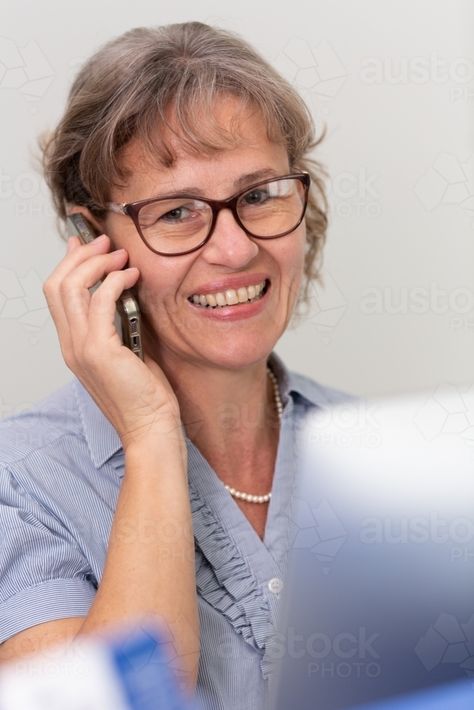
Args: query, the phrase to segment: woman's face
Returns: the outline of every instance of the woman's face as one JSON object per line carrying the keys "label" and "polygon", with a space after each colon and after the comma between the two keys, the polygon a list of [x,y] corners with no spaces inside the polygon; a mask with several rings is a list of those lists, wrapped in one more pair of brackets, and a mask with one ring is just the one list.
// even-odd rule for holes
{"label": "woman's face", "polygon": [[[153,333],[153,352],[158,362],[172,366],[184,360],[200,366],[241,368],[266,358],[288,325],[299,291],[304,263],[305,229],[304,222],[293,232],[281,238],[266,240],[249,238],[236,222],[230,210],[220,210],[212,237],[202,248],[190,254],[170,257],[154,254],[141,240],[131,220],[126,216],[110,213],[102,226],[117,248],[124,247],[129,253],[129,265],[139,267],[140,277],[137,288],[141,309]],[[234,147],[224,149],[210,156],[187,154],[176,136],[168,138],[178,159],[168,168],[151,166],[137,140],[130,142],[123,153],[123,162],[130,175],[125,188],[113,190],[110,199],[117,202],[130,202],[176,192],[194,192],[211,199],[224,199],[267,177],[284,175],[290,172],[287,153],[284,147],[268,140],[263,122],[257,113],[240,110],[238,125],[239,143]],[[211,309],[192,304],[189,299],[193,295],[216,293],[250,284],[257,285],[265,280],[270,283],[265,295],[254,304]],[[238,108],[236,100],[229,98],[217,103],[215,114],[221,124],[229,128]]]}

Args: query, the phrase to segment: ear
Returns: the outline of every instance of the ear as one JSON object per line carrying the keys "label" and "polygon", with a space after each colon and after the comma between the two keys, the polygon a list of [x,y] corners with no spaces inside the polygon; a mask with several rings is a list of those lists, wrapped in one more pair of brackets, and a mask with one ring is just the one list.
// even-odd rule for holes
{"label": "ear", "polygon": [[98,236],[104,232],[104,226],[103,222],[97,219],[87,207],[80,205],[68,205],[67,210],[67,215],[71,214],[78,213],[82,215],[91,225]]}

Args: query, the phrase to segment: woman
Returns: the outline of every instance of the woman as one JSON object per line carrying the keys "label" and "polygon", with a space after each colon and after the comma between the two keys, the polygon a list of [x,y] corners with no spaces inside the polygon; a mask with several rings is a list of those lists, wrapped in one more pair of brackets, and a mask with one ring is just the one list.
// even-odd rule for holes
{"label": "woman", "polygon": [[[80,211],[102,236],[86,246],[71,236],[66,255],[43,286],[65,360],[76,378],[31,411],[2,424],[1,517],[5,553],[0,569],[2,658],[15,658],[56,641],[99,631],[124,620],[150,614],[164,619],[172,636],[185,684],[197,690],[205,708],[261,708],[265,700],[271,663],[269,645],[281,590],[288,533],[287,513],[293,483],[294,433],[308,409],[338,400],[340,395],[289,371],[272,351],[314,275],[326,227],[324,194],[318,166],[307,157],[316,143],[309,113],[295,90],[243,41],[227,32],[195,22],[131,31],[104,46],[86,63],[75,80],[62,121],[44,145],[45,174],[60,218]],[[124,289],[134,288],[144,321],[144,362],[122,345],[114,324],[115,303]],[[103,282],[91,296],[89,289],[102,278]]]}

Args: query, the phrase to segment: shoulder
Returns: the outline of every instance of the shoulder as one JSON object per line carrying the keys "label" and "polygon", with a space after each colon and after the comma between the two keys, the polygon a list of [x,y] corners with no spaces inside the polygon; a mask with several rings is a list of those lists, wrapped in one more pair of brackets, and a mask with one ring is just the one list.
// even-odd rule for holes
{"label": "shoulder", "polygon": [[102,524],[108,511],[98,505],[101,500],[92,487],[94,471],[85,438],[80,407],[78,401],[77,380],[73,380],[27,410],[0,421],[0,529],[2,533],[2,554],[0,558],[0,643],[20,632],[37,625],[63,618],[86,615],[94,597],[96,587],[93,580],[98,573],[97,561],[104,545],[99,524],[94,528],[95,516]]}
{"label": "shoulder", "polygon": [[[2,485],[18,485],[37,500],[41,500],[45,504],[63,494],[65,488],[76,489],[95,479],[97,471],[91,446],[91,439],[85,423],[88,411],[84,409],[84,390],[78,380],[74,378],[72,380],[43,399],[39,401],[29,409],[0,421],[0,473]],[[101,440],[100,429],[95,429],[99,444]]]}
{"label": "shoulder", "polygon": [[28,409],[0,421],[0,463],[5,465],[14,464],[49,447],[54,447],[63,437],[73,433],[77,436],[81,435],[82,429],[80,419],[74,379],[68,383],[41,400]]}
{"label": "shoulder", "polygon": [[357,400],[354,396],[334,387],[319,382],[307,375],[299,373],[288,368],[281,357],[273,350],[269,360],[269,364],[277,376],[279,383],[282,397],[286,403],[290,396],[295,400],[303,401],[307,407],[311,406],[321,408],[325,408]]}
{"label": "shoulder", "polygon": [[317,407],[323,408],[356,401],[357,398],[351,394],[334,387],[321,383],[306,375],[289,370],[289,376],[290,388],[295,393]]}
{"label": "shoulder", "polygon": [[45,546],[52,542],[50,533],[62,536],[71,534],[82,540],[81,544],[93,550],[92,555],[97,555],[97,547],[108,533],[120,486],[123,456],[116,455],[116,432],[78,380],[74,379],[28,410],[0,422],[0,528],[11,531],[13,526],[19,534],[23,530],[25,538],[42,534],[40,545]]}

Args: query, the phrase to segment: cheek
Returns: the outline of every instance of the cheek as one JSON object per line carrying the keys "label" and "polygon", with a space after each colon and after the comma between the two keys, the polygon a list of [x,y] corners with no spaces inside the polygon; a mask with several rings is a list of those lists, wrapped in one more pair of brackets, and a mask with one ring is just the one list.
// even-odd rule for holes
{"label": "cheek", "polygon": [[304,225],[302,231],[298,230],[298,234],[293,236],[297,237],[293,243],[291,250],[288,250],[286,270],[284,272],[286,276],[289,296],[288,307],[292,312],[299,297],[304,275],[305,256],[306,248],[306,230]]}
{"label": "cheek", "polygon": [[143,278],[137,286],[137,290],[141,313],[148,316],[151,319],[153,319],[154,314],[162,310],[164,301],[166,297],[166,291],[156,285],[158,284],[150,283],[148,280],[144,281]]}
{"label": "cheek", "polygon": [[140,277],[137,287],[138,296],[142,312],[148,314],[156,330],[160,325],[162,331],[183,317],[183,299],[185,299],[185,283],[189,272],[199,253],[173,258],[162,257],[148,250],[135,264],[140,270]]}
{"label": "cheek", "polygon": [[142,264],[141,266],[137,265],[140,270],[140,278],[136,288],[137,288],[138,295],[142,312],[151,314],[161,312],[174,310],[177,298],[176,295],[181,283],[180,273],[176,268],[169,265],[163,265],[160,258],[156,254],[156,258],[148,257],[148,261]]}
{"label": "cheek", "polygon": [[283,281],[287,283],[290,288],[298,290],[304,269],[306,238],[306,231],[304,227],[299,229],[296,233],[288,236],[288,242],[283,240],[282,248],[279,255],[280,267]]}

